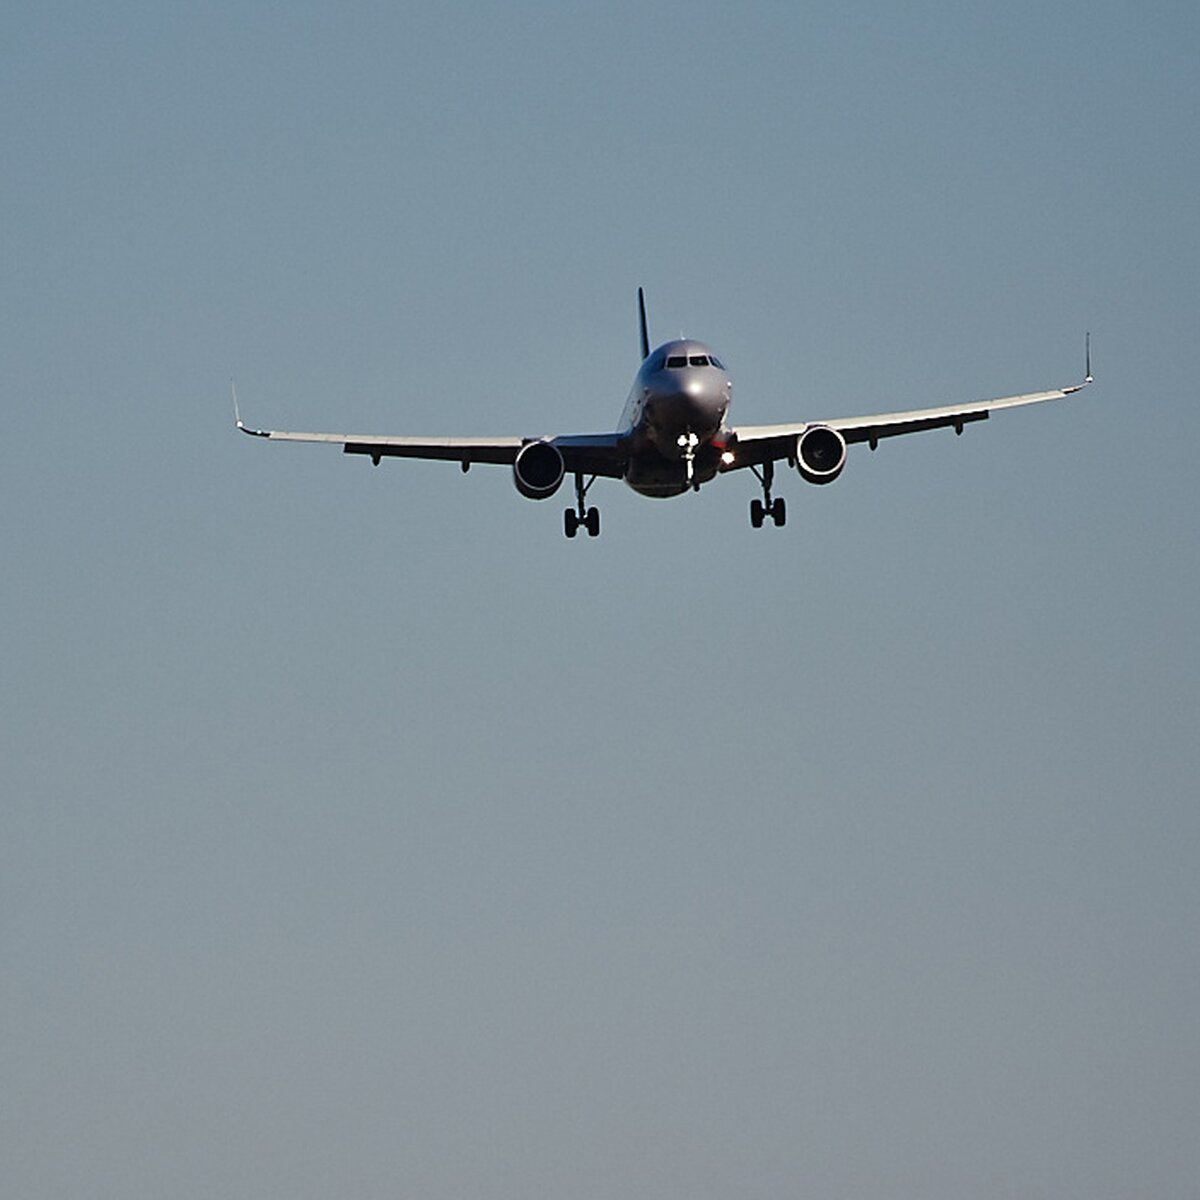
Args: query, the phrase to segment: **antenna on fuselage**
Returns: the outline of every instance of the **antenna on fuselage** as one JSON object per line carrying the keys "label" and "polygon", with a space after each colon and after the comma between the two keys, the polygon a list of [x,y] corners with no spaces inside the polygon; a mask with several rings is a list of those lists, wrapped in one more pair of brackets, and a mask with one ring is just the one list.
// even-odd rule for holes
{"label": "antenna on fuselage", "polygon": [[639,317],[642,361],[649,357],[650,348],[646,314],[644,292],[639,286],[638,295]]}

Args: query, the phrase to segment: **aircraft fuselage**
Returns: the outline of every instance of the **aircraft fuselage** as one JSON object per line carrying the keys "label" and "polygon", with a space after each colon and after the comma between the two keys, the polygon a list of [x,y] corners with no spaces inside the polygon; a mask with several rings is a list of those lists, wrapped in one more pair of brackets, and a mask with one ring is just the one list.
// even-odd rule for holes
{"label": "aircraft fuselage", "polygon": [[705,344],[685,338],[663,344],[648,355],[637,373],[622,416],[621,428],[627,437],[630,453],[624,480],[635,491],[650,497],[673,497],[712,479],[718,472],[726,443],[726,421],[733,385],[723,365]]}

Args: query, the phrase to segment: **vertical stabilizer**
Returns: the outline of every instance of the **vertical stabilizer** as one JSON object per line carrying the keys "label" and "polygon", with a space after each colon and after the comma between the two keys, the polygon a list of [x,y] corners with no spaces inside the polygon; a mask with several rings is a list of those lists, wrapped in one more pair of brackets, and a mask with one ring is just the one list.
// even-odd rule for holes
{"label": "vertical stabilizer", "polygon": [[643,362],[650,355],[650,348],[645,305],[644,292],[640,286],[638,292],[639,319],[640,323],[641,356]]}

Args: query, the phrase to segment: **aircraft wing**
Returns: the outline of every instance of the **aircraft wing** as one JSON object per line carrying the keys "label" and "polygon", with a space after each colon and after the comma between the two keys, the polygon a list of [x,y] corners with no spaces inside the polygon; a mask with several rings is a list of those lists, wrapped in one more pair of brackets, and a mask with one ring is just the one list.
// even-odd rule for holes
{"label": "aircraft wing", "polygon": [[235,398],[236,426],[248,435],[282,441],[325,443],[341,445],[345,453],[368,456],[377,465],[384,456],[458,462],[464,470],[474,463],[513,464],[522,446],[534,441],[545,441],[557,447],[562,454],[566,471],[620,478],[624,473],[626,457],[623,439],[617,433],[539,438],[507,437],[491,438],[379,436],[315,432],[293,432],[250,428],[241,421]]}
{"label": "aircraft wing", "polygon": [[848,444],[868,442],[873,450],[880,439],[942,427],[953,427],[958,434],[966,424],[987,419],[992,412],[1064,398],[1079,391],[1093,380],[1089,371],[1083,382],[1067,387],[969,403],[856,418],[845,418],[789,424],[737,427],[732,429],[734,461],[726,469],[758,465],[779,459],[795,457],[797,439],[807,430],[815,426],[836,430]]}

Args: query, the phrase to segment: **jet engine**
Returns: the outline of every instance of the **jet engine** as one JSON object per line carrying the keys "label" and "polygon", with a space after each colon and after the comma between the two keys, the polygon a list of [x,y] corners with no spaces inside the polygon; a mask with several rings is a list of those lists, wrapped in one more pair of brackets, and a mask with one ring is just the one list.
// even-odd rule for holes
{"label": "jet engine", "polygon": [[526,443],[519,451],[513,464],[514,484],[523,497],[535,500],[547,499],[557,491],[564,478],[565,466],[562,454],[550,441],[539,440]]}
{"label": "jet engine", "polygon": [[817,425],[809,428],[798,438],[796,449],[796,463],[798,471],[806,481],[815,484],[826,484],[837,478],[845,465],[847,449],[845,439],[837,430],[825,426]]}

